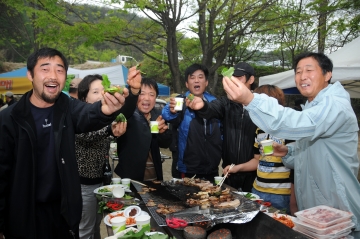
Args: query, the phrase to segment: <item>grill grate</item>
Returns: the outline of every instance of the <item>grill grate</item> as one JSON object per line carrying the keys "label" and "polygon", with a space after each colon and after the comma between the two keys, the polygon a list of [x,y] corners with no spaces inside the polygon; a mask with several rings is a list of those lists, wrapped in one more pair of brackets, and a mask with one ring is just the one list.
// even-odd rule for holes
{"label": "grill grate", "polygon": [[[199,192],[199,188],[192,186],[186,186],[186,185],[163,182],[162,185],[149,182],[143,182],[151,187],[156,188],[156,190],[145,194],[139,194],[145,204],[151,199],[157,204],[155,205],[162,204],[168,206],[178,206],[180,210],[185,209],[191,207],[186,204],[186,200],[188,199],[191,194]],[[259,207],[258,204],[246,199],[243,196],[235,194],[234,197],[239,199],[241,203],[240,207],[237,210],[231,209],[220,210],[212,208],[210,215],[205,216],[200,214],[190,213],[186,214],[176,215],[177,218],[181,218],[185,220],[189,223],[200,222],[210,220],[215,220],[220,222],[222,220],[227,222],[234,218],[242,218],[250,215],[250,221],[255,215],[250,212],[257,212]],[[156,213],[157,208],[159,207],[155,206],[153,207],[147,207],[155,221],[157,222],[159,226],[167,226],[165,218],[167,216]],[[143,186],[132,183],[138,192],[142,191]]]}

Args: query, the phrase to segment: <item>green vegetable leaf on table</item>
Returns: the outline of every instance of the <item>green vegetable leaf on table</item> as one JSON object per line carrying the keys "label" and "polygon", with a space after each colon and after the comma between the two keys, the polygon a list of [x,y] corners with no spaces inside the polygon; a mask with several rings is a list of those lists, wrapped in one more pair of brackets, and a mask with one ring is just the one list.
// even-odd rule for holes
{"label": "green vegetable leaf on table", "polygon": [[[139,232],[136,233],[132,231],[127,232],[126,234],[120,237],[117,238],[119,239],[171,239],[168,235],[164,234],[158,234],[158,233],[151,235],[147,236],[145,233],[150,229],[145,227],[146,228],[142,228]],[[172,238],[175,239],[175,238],[176,237]]]}
{"label": "green vegetable leaf on table", "polygon": [[102,76],[103,80],[102,79],[102,84],[104,88],[104,92],[107,92],[111,94],[115,94],[117,92],[120,94],[122,94],[124,89],[124,87],[116,86],[111,86],[111,84],[110,80],[109,80],[107,75],[103,74]]}
{"label": "green vegetable leaf on table", "polygon": [[228,70],[226,67],[221,71],[221,75],[225,76],[231,79],[231,77],[233,74],[235,69],[233,68],[235,67],[230,67]]}
{"label": "green vegetable leaf on table", "polygon": [[246,198],[250,199],[254,199],[257,198],[250,193],[247,193],[245,196]]}

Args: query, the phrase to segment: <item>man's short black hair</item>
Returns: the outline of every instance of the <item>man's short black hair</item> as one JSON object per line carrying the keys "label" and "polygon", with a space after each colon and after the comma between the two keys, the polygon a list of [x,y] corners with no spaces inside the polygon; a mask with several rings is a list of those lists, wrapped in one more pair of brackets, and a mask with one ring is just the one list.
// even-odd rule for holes
{"label": "man's short black hair", "polygon": [[196,63],[188,67],[185,71],[185,80],[187,83],[189,75],[193,74],[194,72],[198,70],[202,70],[203,71],[205,75],[205,79],[207,80],[208,78],[209,72],[206,66]]}
{"label": "man's short black hair", "polygon": [[59,51],[55,49],[51,48],[42,48],[37,51],[33,53],[28,57],[27,62],[27,70],[30,71],[32,77],[34,77],[34,68],[37,63],[39,59],[44,58],[52,58],[56,56],[59,56],[62,60],[67,74],[68,66],[68,62],[63,54]]}
{"label": "man's short black hair", "polygon": [[[332,72],[333,70],[333,64],[330,58],[324,54],[322,53],[309,52],[305,52],[298,55],[295,59],[294,64],[295,67],[294,70],[296,74],[296,69],[298,64],[300,60],[311,57],[315,59],[318,63],[322,70],[324,76],[327,72]],[[331,77],[330,80],[327,82],[330,83],[331,81]]]}
{"label": "man's short black hair", "polygon": [[141,85],[144,85],[154,89],[156,92],[156,98],[159,94],[159,91],[158,86],[155,80],[151,78],[142,78]]}

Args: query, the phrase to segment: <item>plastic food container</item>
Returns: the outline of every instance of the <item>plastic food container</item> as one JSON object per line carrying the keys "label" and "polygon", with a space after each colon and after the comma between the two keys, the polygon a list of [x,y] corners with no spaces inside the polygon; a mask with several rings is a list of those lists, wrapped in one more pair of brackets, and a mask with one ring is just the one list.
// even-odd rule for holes
{"label": "plastic food container", "polygon": [[321,239],[336,239],[345,237],[351,233],[351,230],[348,230],[343,232],[336,235],[319,235],[313,232],[309,231],[305,229],[302,229],[296,226],[292,229],[294,230],[302,233],[312,238]]}
{"label": "plastic food container", "polygon": [[324,228],[318,228],[314,226],[307,223],[303,222],[296,218],[293,218],[293,221],[296,227],[297,227],[301,230],[306,230],[317,234],[318,235],[325,235],[330,236],[340,234],[351,229],[354,225],[354,223],[350,220],[336,224],[332,226]]}
{"label": "plastic food container", "polygon": [[335,224],[349,220],[351,218],[353,214],[350,212],[344,211],[327,206],[323,205],[319,206],[318,206],[297,212],[295,214],[299,220],[320,228],[323,228],[331,226]]}

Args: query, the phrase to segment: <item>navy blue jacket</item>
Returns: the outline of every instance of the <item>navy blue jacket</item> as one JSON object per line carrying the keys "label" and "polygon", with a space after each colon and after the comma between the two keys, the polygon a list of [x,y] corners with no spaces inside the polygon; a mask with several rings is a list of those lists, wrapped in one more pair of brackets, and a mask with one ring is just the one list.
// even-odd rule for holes
{"label": "navy blue jacket", "polygon": [[[218,167],[221,159],[222,147],[222,141],[221,124],[219,120],[214,118],[207,120],[196,115],[194,111],[186,107],[181,112],[174,114],[170,113],[169,104],[163,108],[162,115],[165,120],[175,125],[179,125],[178,130],[178,149],[179,155],[177,167],[180,172],[192,174],[209,174],[218,173]],[[216,98],[205,91],[204,96],[205,100],[210,102]],[[186,96],[191,92],[186,92],[185,95]]]}

